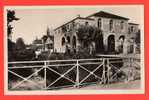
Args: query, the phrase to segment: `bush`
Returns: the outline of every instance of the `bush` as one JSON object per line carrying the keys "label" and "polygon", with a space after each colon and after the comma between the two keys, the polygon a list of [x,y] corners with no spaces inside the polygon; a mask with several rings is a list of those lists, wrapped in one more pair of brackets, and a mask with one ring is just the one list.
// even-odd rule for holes
{"label": "bush", "polygon": [[14,61],[30,61],[34,59],[35,59],[35,54],[34,50],[29,49],[26,49],[22,50],[16,50],[14,54],[15,58],[14,56]]}

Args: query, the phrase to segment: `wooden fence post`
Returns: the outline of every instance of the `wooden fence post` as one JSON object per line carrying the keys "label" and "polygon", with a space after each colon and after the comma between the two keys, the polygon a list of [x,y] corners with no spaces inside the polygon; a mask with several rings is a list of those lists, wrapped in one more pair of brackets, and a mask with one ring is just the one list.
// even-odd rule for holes
{"label": "wooden fence post", "polygon": [[47,69],[46,71],[47,65],[45,60],[44,63],[44,83],[45,81],[44,85],[44,89],[47,89],[47,84],[46,86],[47,82],[47,78],[46,80],[47,76],[46,75],[47,71],[46,73]]}
{"label": "wooden fence post", "polygon": [[106,62],[105,64],[106,61],[104,57],[103,62],[103,71],[102,78],[104,85],[106,82],[106,74],[105,76],[106,72]]}
{"label": "wooden fence post", "polygon": [[109,85],[110,77],[110,63],[108,57],[107,60],[107,67],[106,65],[107,69],[107,82]]}
{"label": "wooden fence post", "polygon": [[76,70],[76,83],[75,85],[78,89],[80,84],[79,81],[79,63],[77,59]]}

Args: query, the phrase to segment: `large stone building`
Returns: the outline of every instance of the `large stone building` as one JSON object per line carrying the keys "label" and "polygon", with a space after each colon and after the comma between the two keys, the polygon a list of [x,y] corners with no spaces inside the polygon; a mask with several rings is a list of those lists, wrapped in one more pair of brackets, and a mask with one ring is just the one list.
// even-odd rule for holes
{"label": "large stone building", "polygon": [[[54,36],[54,48],[55,52],[65,53],[67,49],[68,48],[72,48],[73,50],[78,51],[80,46],[82,45],[82,44],[79,38],[83,33],[81,33],[80,28],[81,27],[83,28],[83,32],[86,30],[88,30],[91,35],[93,31],[90,31],[90,27],[99,30],[97,34],[101,34],[95,39],[92,39],[91,43],[92,45],[92,50],[95,50],[97,54],[98,53],[112,53],[110,54],[117,53],[122,53],[126,54],[131,53],[136,53],[136,47],[140,44],[135,42],[136,40],[137,35],[140,34],[139,27],[139,25],[134,23],[129,23],[129,18],[121,17],[123,16],[116,15],[102,11],[101,11],[84,18],[83,18],[79,16],[76,18],[58,27],[53,31],[55,31]],[[91,36],[90,34],[89,37]]]}

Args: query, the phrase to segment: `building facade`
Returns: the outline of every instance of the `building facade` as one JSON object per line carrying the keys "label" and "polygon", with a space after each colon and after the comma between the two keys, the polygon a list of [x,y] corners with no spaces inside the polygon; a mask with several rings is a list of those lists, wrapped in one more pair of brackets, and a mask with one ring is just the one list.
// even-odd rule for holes
{"label": "building facade", "polygon": [[[136,49],[139,43],[134,42],[136,41],[137,33],[139,33],[139,25],[134,23],[129,23],[129,18],[127,18],[109,13],[103,11],[99,11],[101,12],[96,13],[84,18],[80,17],[80,16],[58,27],[54,30],[54,51],[56,52],[65,53],[68,49],[69,47],[69,50],[73,50],[78,51],[79,49],[83,44],[81,43],[80,36],[85,33],[84,37],[86,34],[87,38],[88,38],[92,37],[96,30],[101,30],[96,32],[96,37],[94,34],[94,38],[90,41],[91,46],[88,45],[89,48],[93,51],[93,50],[97,53],[107,53],[112,54],[116,53],[121,54],[121,53],[125,54],[132,53],[136,53]],[[92,29],[93,29],[95,30],[91,30]],[[81,29],[82,27],[82,31]],[[88,36],[87,34],[88,32]]]}
{"label": "building facade", "polygon": [[46,35],[43,35],[41,39],[36,38],[33,42],[32,45],[33,48],[37,50],[35,51],[46,52],[47,52],[47,51],[51,53],[53,52],[54,46],[54,36],[50,34],[52,33],[50,32],[49,28],[47,28]]}

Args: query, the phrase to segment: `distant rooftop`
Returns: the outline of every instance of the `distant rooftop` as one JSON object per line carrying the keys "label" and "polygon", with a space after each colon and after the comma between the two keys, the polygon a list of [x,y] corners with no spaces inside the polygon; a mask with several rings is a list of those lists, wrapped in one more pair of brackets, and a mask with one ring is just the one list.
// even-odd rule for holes
{"label": "distant rooftop", "polygon": [[41,39],[37,39],[33,41],[33,44],[42,44],[42,40]]}
{"label": "distant rooftop", "polygon": [[96,13],[95,13],[87,17],[97,16],[98,17],[104,17],[109,18],[120,19],[129,20],[129,18],[124,17],[113,14],[107,12],[101,11]]}

